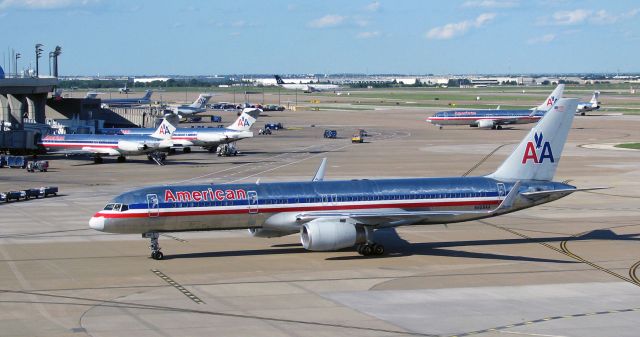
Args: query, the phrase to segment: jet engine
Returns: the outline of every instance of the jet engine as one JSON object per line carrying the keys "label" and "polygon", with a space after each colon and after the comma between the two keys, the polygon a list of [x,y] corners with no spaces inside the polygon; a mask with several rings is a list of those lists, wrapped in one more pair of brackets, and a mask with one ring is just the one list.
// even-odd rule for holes
{"label": "jet engine", "polygon": [[220,132],[215,133],[205,132],[201,132],[203,131],[199,132],[198,131],[197,140],[207,142],[221,142],[226,139],[224,133]]}
{"label": "jet engine", "polygon": [[145,144],[141,144],[141,143],[123,140],[122,140],[118,142],[118,148],[121,150],[128,152],[134,152],[146,150],[149,147]]}
{"label": "jet engine", "polygon": [[348,220],[334,219],[315,219],[303,225],[300,235],[302,244],[305,249],[313,251],[331,251],[351,247],[357,244],[366,243],[365,229]]}
{"label": "jet engine", "polygon": [[478,127],[481,128],[492,128],[495,126],[495,122],[492,120],[479,120],[478,123]]}

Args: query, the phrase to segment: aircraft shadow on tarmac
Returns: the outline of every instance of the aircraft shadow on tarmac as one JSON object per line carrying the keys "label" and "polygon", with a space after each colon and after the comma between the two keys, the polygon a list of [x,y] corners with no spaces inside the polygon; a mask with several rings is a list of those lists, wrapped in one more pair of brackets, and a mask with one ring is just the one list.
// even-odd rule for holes
{"label": "aircraft shadow on tarmac", "polygon": [[[340,251],[353,251],[355,255],[351,256],[328,257],[327,261],[352,260],[366,258],[389,258],[409,256],[413,255],[442,256],[468,258],[534,262],[571,264],[580,262],[568,259],[566,260],[539,258],[515,255],[509,255],[467,251],[445,248],[458,247],[489,246],[494,245],[544,243],[550,243],[566,241],[597,240],[628,240],[640,242],[640,233],[619,235],[610,230],[597,230],[589,232],[581,236],[566,236],[524,239],[524,238],[505,239],[454,241],[418,243],[411,243],[401,238],[393,227],[375,231],[375,240],[385,246],[387,253],[382,256],[363,257],[358,255],[352,247]],[[310,253],[302,247],[300,243],[273,244],[270,248],[264,249],[221,251],[165,255],[165,259],[213,258],[220,257],[267,255]]]}

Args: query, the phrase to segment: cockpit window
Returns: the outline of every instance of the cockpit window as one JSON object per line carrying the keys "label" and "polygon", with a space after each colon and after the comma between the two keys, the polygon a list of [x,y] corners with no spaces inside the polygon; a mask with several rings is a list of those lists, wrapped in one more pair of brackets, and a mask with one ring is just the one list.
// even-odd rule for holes
{"label": "cockpit window", "polygon": [[120,212],[129,210],[128,205],[119,203],[110,203],[106,205],[103,210],[111,211],[115,211]]}

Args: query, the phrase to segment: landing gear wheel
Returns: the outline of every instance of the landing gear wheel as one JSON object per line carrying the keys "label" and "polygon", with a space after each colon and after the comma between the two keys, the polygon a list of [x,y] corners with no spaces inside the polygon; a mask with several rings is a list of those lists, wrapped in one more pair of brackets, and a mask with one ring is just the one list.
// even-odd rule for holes
{"label": "landing gear wheel", "polygon": [[184,147],[183,149],[183,153],[191,153],[191,148],[189,147]]}
{"label": "landing gear wheel", "polygon": [[496,128],[499,130],[503,129],[502,128],[501,124],[500,126],[499,124]]}
{"label": "landing gear wheel", "polygon": [[151,257],[155,260],[162,260],[163,258],[163,253],[160,251],[156,251],[158,252],[152,252]]}
{"label": "landing gear wheel", "polygon": [[120,156],[117,158],[117,162],[120,163],[124,163],[126,161],[126,157],[122,156]]}
{"label": "landing gear wheel", "polygon": [[376,255],[383,255],[385,251],[384,246],[379,244],[373,244],[373,254]]}
{"label": "landing gear wheel", "polygon": [[102,164],[103,162],[103,158],[98,156],[96,157],[94,157],[94,163],[97,164]]}

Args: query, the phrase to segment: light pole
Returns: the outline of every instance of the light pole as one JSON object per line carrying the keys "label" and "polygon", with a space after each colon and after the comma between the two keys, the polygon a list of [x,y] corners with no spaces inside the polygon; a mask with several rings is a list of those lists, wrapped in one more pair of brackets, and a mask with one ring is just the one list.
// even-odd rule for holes
{"label": "light pole", "polygon": [[53,57],[54,53],[53,52],[49,52],[48,64],[49,66],[49,74],[51,77],[52,73],[52,60],[54,56]]}
{"label": "light pole", "polygon": [[15,74],[17,77],[18,69],[18,63],[17,63],[19,58],[21,58],[21,54],[19,53],[15,53],[15,64],[14,62],[15,70]]}
{"label": "light pole", "polygon": [[60,46],[56,46],[53,52],[53,76],[57,78],[58,76],[58,57],[61,53],[61,48]]}
{"label": "light pole", "polygon": [[39,43],[35,45],[36,63],[36,77],[39,77],[39,59],[43,50],[41,47],[45,46],[44,45]]}

